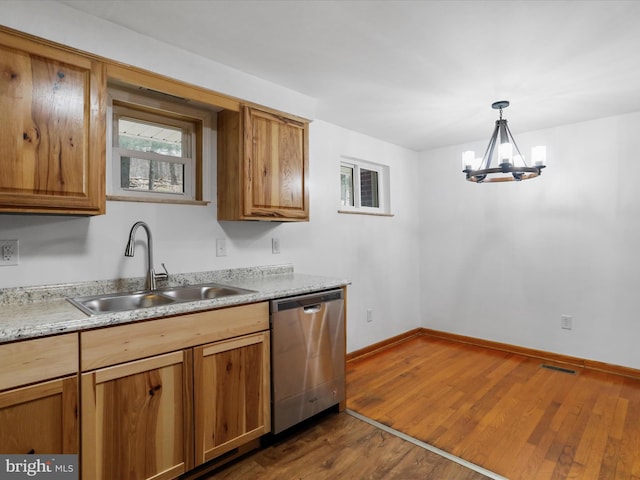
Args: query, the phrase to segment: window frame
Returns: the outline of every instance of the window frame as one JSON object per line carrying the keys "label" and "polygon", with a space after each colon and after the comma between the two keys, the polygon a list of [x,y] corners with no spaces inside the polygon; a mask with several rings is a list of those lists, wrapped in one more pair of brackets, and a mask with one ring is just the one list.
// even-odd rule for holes
{"label": "window frame", "polygon": [[[340,202],[339,213],[355,213],[379,215],[391,215],[390,208],[390,170],[388,165],[379,164],[352,157],[342,156],[340,163]],[[377,180],[378,207],[362,206],[362,189],[360,173],[362,169],[377,172]],[[342,167],[352,168],[353,198],[354,205],[342,205]]]}
{"label": "window frame", "polygon": [[[197,140],[196,135],[196,125],[192,122],[179,120],[144,111],[127,106],[116,104],[113,110],[113,129],[112,160],[113,184],[114,194],[125,196],[151,195],[155,198],[170,199],[195,200],[196,167],[195,148]],[[121,183],[122,175],[122,157],[153,161],[157,161],[181,165],[183,166],[183,192],[161,192],[150,190],[145,190],[122,187]],[[118,126],[121,119],[125,119],[133,122],[157,125],[175,128],[181,130],[182,144],[182,153],[181,157],[149,151],[144,151],[129,149],[115,145],[119,130]]]}
{"label": "window frame", "polygon": [[[109,86],[107,157],[107,200],[120,200],[169,203],[209,204],[211,200],[211,171],[214,161],[212,147],[212,115],[210,111],[183,104],[180,99],[172,100],[171,96],[151,91],[141,93],[124,88]],[[182,157],[126,149],[116,145],[118,136],[118,118],[123,118],[144,123],[149,122],[183,130],[183,139],[188,143],[183,145]],[[121,188],[121,157],[139,158],[145,160],[156,160],[184,165],[183,175],[184,193],[177,193]]]}

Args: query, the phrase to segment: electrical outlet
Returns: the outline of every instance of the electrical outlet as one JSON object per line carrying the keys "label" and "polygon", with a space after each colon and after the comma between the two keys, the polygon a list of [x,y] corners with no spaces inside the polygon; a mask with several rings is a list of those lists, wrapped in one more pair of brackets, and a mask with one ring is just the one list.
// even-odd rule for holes
{"label": "electrical outlet", "polygon": [[219,238],[217,239],[216,240],[216,256],[218,257],[222,257],[227,255],[226,244],[226,239],[224,238]]}
{"label": "electrical outlet", "polygon": [[16,240],[0,240],[0,266],[11,266],[18,265],[19,258],[18,241]]}
{"label": "electrical outlet", "polygon": [[280,254],[280,242],[279,238],[272,238],[272,253],[275,254]]}
{"label": "electrical outlet", "polygon": [[561,315],[561,327],[562,329],[571,330],[572,328],[572,318],[574,318],[570,315]]}
{"label": "electrical outlet", "polygon": [[366,314],[366,320],[369,324],[370,323],[373,321],[373,310],[371,309],[367,309]]}

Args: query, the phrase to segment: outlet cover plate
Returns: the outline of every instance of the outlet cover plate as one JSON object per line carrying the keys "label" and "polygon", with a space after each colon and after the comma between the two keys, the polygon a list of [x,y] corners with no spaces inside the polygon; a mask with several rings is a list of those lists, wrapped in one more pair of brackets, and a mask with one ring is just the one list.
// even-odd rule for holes
{"label": "outlet cover plate", "polygon": [[0,240],[0,266],[13,266],[18,265],[19,255],[18,244],[18,240]]}

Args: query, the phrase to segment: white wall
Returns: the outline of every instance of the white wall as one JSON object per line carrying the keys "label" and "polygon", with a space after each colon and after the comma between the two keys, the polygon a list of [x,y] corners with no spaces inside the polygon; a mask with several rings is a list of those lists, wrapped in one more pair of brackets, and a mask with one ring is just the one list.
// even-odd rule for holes
{"label": "white wall", "polygon": [[[352,280],[348,301],[348,351],[354,350],[419,326],[420,319],[418,297],[419,265],[417,195],[417,153],[316,120],[310,127],[310,222],[287,224],[264,222],[217,222],[215,207],[107,202],[107,215],[88,218],[78,217],[27,215],[0,215],[0,239],[19,239],[20,265],[13,267],[0,267],[0,288],[143,276],[146,262],[144,249],[130,259],[123,256],[129,229],[136,220],[145,220],[154,234],[156,269],[163,261],[171,274],[259,265],[292,263],[297,272],[345,278]],[[316,100],[195,56],[77,12],[54,2],[6,2],[0,2],[0,23],[13,28],[188,81],[228,94],[307,117],[313,116]],[[338,214],[339,194],[339,163],[342,154],[390,165],[393,218]],[[227,257],[215,257],[215,240],[222,237],[227,239]],[[271,237],[280,238],[282,254],[271,253]],[[374,322],[366,323],[366,309],[374,310]],[[170,72],[163,61],[170,52],[172,60]]]}
{"label": "white wall", "polygon": [[[477,185],[465,181],[461,168],[461,151],[470,149],[483,153],[487,140],[422,153],[420,175],[423,186],[421,197],[421,260],[422,320],[425,327],[621,365],[640,368],[640,320],[636,303],[640,289],[640,263],[638,256],[640,241],[640,166],[635,156],[640,149],[640,112],[524,134],[514,134],[524,154],[535,144],[546,144],[548,149],[548,167],[540,178],[519,183]],[[560,329],[560,316],[573,315],[573,330]],[[518,126],[515,118],[511,129]]]}

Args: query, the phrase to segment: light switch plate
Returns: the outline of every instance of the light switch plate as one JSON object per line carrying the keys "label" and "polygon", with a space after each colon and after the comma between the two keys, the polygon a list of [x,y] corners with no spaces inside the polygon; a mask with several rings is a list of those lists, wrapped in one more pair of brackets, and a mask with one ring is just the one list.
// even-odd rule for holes
{"label": "light switch plate", "polygon": [[225,256],[227,255],[226,244],[226,239],[224,238],[219,238],[217,239],[216,240],[216,256],[219,257]]}
{"label": "light switch plate", "polygon": [[280,254],[280,242],[279,238],[274,238],[276,237],[272,238],[272,253],[275,254]]}

